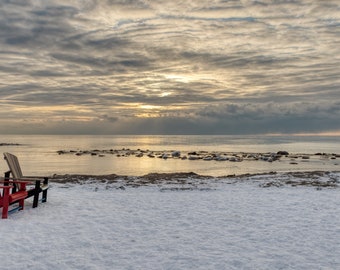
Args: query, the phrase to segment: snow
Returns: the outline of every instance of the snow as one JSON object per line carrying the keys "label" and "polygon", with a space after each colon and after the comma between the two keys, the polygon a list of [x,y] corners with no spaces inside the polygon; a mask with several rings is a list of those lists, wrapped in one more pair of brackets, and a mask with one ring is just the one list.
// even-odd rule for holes
{"label": "snow", "polygon": [[[24,211],[12,213],[7,220],[1,220],[0,232],[3,249],[0,269],[181,269],[340,269],[340,197],[339,188],[318,188],[311,186],[299,186],[295,187],[288,185],[261,187],[261,176],[255,176],[243,181],[236,179],[221,179],[217,181],[207,181],[191,189],[177,188],[172,184],[142,186],[135,188],[121,185],[124,181],[113,183],[90,181],[84,184],[52,182],[48,196],[48,202],[40,205],[36,209],[31,208],[32,202],[28,200]],[[262,176],[268,181],[280,180],[280,176],[274,175]],[[339,180],[340,173],[331,175]]]}

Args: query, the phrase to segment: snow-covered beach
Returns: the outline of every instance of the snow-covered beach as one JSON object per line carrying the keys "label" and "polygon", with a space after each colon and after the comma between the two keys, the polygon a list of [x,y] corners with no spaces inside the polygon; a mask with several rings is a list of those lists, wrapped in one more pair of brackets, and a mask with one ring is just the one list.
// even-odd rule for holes
{"label": "snow-covered beach", "polygon": [[[289,137],[173,136],[32,136],[3,136],[1,150],[18,156],[24,175],[51,176],[47,202],[33,209],[31,199],[26,200],[25,211],[11,213],[7,220],[1,220],[0,233],[6,252],[1,258],[0,269],[126,269],[340,269],[340,195],[339,148],[340,142],[338,137]],[[276,153],[280,150],[287,150],[289,155],[276,156],[272,163],[265,160],[275,156],[266,153]],[[135,153],[123,151],[112,154],[107,149],[136,149]],[[164,149],[169,150],[167,159],[157,157]],[[61,149],[74,149],[78,152],[58,154]],[[155,158],[150,157],[145,149],[154,150]],[[4,161],[0,165],[1,172],[8,170]],[[239,162],[231,162],[231,157],[243,157]],[[97,149],[96,156],[83,151]],[[181,156],[172,156],[180,150]],[[228,159],[215,160],[219,157],[228,157]],[[254,156],[250,153],[263,153]],[[197,158],[190,160],[189,155]]]}
{"label": "snow-covered beach", "polygon": [[205,177],[193,174],[152,174],[145,177],[96,176],[56,176],[52,179],[47,202],[34,209],[28,199],[25,211],[12,213],[7,220],[1,220],[1,239],[6,251],[1,260],[1,269],[105,269],[340,269],[340,195],[339,191],[340,173],[336,172],[331,173],[315,172],[313,173],[294,173],[234,176],[217,178]]}

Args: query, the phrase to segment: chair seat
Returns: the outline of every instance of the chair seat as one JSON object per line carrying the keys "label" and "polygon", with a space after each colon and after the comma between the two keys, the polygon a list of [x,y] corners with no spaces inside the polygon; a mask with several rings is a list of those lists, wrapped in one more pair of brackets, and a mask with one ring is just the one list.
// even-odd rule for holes
{"label": "chair seat", "polygon": [[17,192],[16,192],[12,194],[9,195],[9,203],[11,204],[13,202],[20,201],[18,200],[25,199],[27,197],[28,193],[27,191],[19,191]]}
{"label": "chair seat", "polygon": [[9,185],[0,186],[1,189],[3,190],[2,195],[0,193],[0,206],[2,209],[2,218],[5,219],[7,218],[9,210],[9,206],[13,203],[19,203],[19,208],[18,206],[19,211],[24,209],[24,201],[27,197],[28,196],[28,192],[26,190],[26,183],[21,181],[20,186],[20,190],[16,192],[12,193],[11,194],[11,190],[13,190],[13,183]]}
{"label": "chair seat", "polygon": [[40,187],[42,191],[47,190],[49,187],[49,185],[47,184],[42,184]]}

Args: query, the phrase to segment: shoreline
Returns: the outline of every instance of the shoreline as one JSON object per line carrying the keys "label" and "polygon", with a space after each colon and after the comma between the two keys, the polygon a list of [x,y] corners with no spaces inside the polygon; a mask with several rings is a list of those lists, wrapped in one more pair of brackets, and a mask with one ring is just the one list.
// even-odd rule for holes
{"label": "shoreline", "polygon": [[67,174],[61,175],[53,175],[50,179],[51,182],[65,184],[86,184],[99,183],[119,189],[124,189],[129,187],[136,188],[144,186],[156,186],[164,189],[167,187],[180,190],[190,190],[211,188],[217,184],[254,183],[264,188],[269,187],[279,187],[284,186],[299,187],[297,186],[313,187],[318,189],[325,188],[340,188],[340,171],[309,171],[297,172],[274,172],[262,173],[220,176],[216,177],[204,175],[200,175],[193,172],[171,173],[152,173],[141,176],[132,176],[112,174],[104,175]]}

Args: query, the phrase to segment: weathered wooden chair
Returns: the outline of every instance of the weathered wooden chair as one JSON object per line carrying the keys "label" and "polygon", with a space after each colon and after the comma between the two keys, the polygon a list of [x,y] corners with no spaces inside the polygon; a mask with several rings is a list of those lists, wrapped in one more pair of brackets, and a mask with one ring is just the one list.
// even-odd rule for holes
{"label": "weathered wooden chair", "polygon": [[25,181],[30,183],[35,186],[27,190],[27,194],[26,198],[33,197],[33,208],[38,207],[39,198],[39,194],[42,193],[41,202],[46,202],[47,200],[48,181],[48,177],[23,176],[18,159],[15,155],[5,152],[4,157],[7,162],[10,171],[5,172],[5,180],[9,181],[13,183],[13,187],[12,194],[15,194],[20,188],[17,181]]}
{"label": "weathered wooden chair", "polygon": [[[8,216],[8,212],[10,212],[16,210],[23,210],[24,208],[24,201],[28,194],[26,190],[26,186],[27,182],[23,181],[11,181],[11,183],[8,182],[10,181],[1,181],[2,185],[1,184],[0,189],[3,189],[3,194],[0,193],[0,208],[2,208],[2,219],[6,219]],[[19,206],[14,208],[9,211],[9,205],[19,202]],[[14,186],[14,183],[18,185],[19,186],[19,190],[18,190],[13,193]]]}

